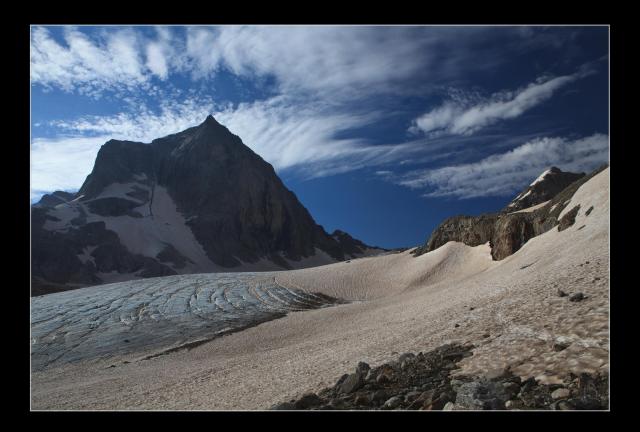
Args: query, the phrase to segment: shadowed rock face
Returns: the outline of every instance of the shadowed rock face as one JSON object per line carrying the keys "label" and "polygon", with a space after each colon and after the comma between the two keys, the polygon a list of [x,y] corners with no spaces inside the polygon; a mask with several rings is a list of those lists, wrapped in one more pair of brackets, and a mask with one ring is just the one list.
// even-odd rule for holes
{"label": "shadowed rock face", "polygon": [[[436,249],[450,241],[458,241],[470,246],[476,246],[490,242],[492,256],[494,260],[501,260],[511,255],[521,248],[528,240],[549,230],[557,225],[560,231],[572,225],[579,208],[573,209],[559,222],[558,218],[577,189],[588,180],[609,166],[603,165],[587,176],[580,174],[564,173],[555,168],[549,169],[547,176],[541,176],[541,180],[529,187],[517,197],[525,195],[527,191],[535,189],[537,192],[531,194],[525,198],[530,204],[524,208],[550,201],[545,205],[531,212],[517,213],[507,213],[516,209],[524,199],[515,200],[499,213],[487,214],[476,216],[457,216],[446,219],[434,231],[424,246],[417,248],[413,253],[418,256]],[[562,184],[572,178],[578,178],[570,184],[554,194],[553,191]],[[549,188],[543,190],[539,185],[550,184]],[[546,182],[547,178],[554,179]]]}
{"label": "shadowed rock face", "polygon": [[[164,231],[177,223],[173,220],[159,221],[156,213],[166,208],[158,205],[158,188],[167,192],[171,204],[183,219],[180,223],[203,251],[210,263],[227,269],[265,259],[284,269],[292,267],[286,260],[296,261],[316,255],[317,250],[323,251],[329,260],[339,261],[364,253],[369,247],[345,234],[329,235],[318,225],[292,192],[286,188],[270,165],[242,143],[241,139],[210,116],[202,124],[179,133],[155,140],[150,144],[112,140],[103,145],[99,151],[92,171],[76,195],[55,192],[33,207],[33,280],[37,292],[51,292],[50,282],[58,283],[58,288],[84,286],[103,282],[96,272],[135,273],[136,277],[161,276],[178,272],[192,272],[184,267],[197,261],[184,252],[189,246],[179,247],[162,237]],[[148,243],[148,238],[140,234],[141,228],[158,236],[162,244],[149,253],[138,257],[125,246],[129,237]],[[84,227],[99,220],[112,221],[104,230],[116,237],[96,242],[85,237]],[[95,247],[88,261],[83,262],[77,255],[87,254],[87,247]],[[130,222],[131,218],[140,220],[138,225]],[[199,267],[198,272],[212,270]]]}
{"label": "shadowed rock face", "polygon": [[570,185],[579,179],[585,176],[585,173],[576,173],[564,172],[556,167],[552,167],[546,171],[502,210],[504,212],[513,212],[518,210],[525,209],[552,199],[556,195]]}
{"label": "shadowed rock face", "polygon": [[385,249],[369,246],[365,244],[359,240],[355,239],[345,232],[340,230],[335,230],[330,236],[337,241],[339,245],[341,250],[346,254],[352,257],[365,253],[372,248],[381,250]]}

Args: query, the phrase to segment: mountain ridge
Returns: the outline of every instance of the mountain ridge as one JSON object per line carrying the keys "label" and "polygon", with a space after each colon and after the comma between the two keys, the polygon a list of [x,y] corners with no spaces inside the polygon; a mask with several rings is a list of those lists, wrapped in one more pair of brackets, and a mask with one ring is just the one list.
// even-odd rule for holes
{"label": "mountain ridge", "polygon": [[[278,177],[273,167],[212,117],[208,116],[202,124],[178,133],[155,139],[149,144],[131,141],[109,140],[99,150],[92,171],[74,197],[75,201],[49,206],[60,201],[55,193],[33,206],[32,231],[37,231],[33,242],[36,284],[52,279],[45,269],[52,260],[68,270],[53,279],[58,284],[73,283],[86,284],[106,282],[114,278],[105,273],[156,276],[187,272],[232,271],[247,264],[255,264],[252,268],[271,270],[296,268],[300,266],[326,264],[384,250],[370,247],[350,236],[336,239],[317,224],[308,211]],[[63,250],[64,264],[54,257],[54,249]],[[90,241],[82,238],[87,229],[95,235]],[[84,256],[85,260],[74,260],[73,256]],[[118,242],[108,232],[116,232]],[[96,254],[104,258],[98,263]]]}
{"label": "mountain ridge", "polygon": [[501,210],[493,213],[486,213],[476,216],[458,215],[447,218],[437,226],[424,244],[413,251],[415,257],[432,251],[451,241],[458,241],[470,246],[476,246],[490,242],[492,259],[501,260],[511,255],[521,248],[528,240],[557,226],[560,231],[573,224],[570,214],[577,212],[577,208],[560,219],[561,214],[578,188],[587,181],[608,167],[608,164],[604,164],[587,175],[583,173],[569,173],[553,167],[543,173]]}

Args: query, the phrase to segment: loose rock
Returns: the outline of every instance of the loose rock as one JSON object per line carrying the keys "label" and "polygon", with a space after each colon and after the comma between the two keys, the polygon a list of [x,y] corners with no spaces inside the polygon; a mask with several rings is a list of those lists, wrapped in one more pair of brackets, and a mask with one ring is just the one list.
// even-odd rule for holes
{"label": "loose rock", "polygon": [[403,402],[402,398],[398,396],[394,396],[385,402],[383,407],[387,409],[393,409],[397,407]]}
{"label": "loose rock", "polygon": [[585,297],[583,293],[581,292],[579,292],[574,294],[569,297],[569,301],[576,302],[582,301]]}
{"label": "loose rock", "polygon": [[451,411],[455,410],[455,404],[451,402],[447,402],[443,408],[443,411]]}
{"label": "loose rock", "polygon": [[302,396],[294,405],[295,409],[304,409],[309,408],[315,405],[317,405],[323,402],[321,398],[314,393],[309,393]]}
{"label": "loose rock", "polygon": [[364,383],[363,377],[361,372],[355,372],[357,373],[350,374],[343,382],[340,387],[340,391],[343,393],[351,393],[355,391],[361,387]]}
{"label": "loose rock", "polygon": [[551,397],[555,400],[560,399],[564,399],[570,396],[570,392],[568,389],[564,388],[559,388],[551,393]]}

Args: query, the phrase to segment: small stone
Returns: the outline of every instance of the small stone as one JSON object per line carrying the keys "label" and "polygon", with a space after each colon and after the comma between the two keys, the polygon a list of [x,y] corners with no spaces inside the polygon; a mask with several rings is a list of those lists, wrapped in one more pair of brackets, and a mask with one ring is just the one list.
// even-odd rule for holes
{"label": "small stone", "polygon": [[402,362],[408,359],[411,359],[415,357],[415,354],[411,353],[405,353],[401,355],[398,360],[400,362]]}
{"label": "small stone", "polygon": [[309,393],[302,396],[295,404],[295,409],[307,409],[315,405],[320,405],[323,401],[319,396],[314,393]]}
{"label": "small stone", "polygon": [[417,391],[411,391],[405,395],[405,399],[409,402],[412,402],[422,395],[423,392]]}
{"label": "small stone", "polygon": [[490,336],[490,334],[486,333],[481,336],[484,338],[489,338]]}
{"label": "small stone", "polygon": [[388,409],[393,409],[399,406],[403,401],[403,399],[399,396],[394,396],[389,399],[384,403],[383,408]]}
{"label": "small stone", "polygon": [[381,402],[387,399],[388,398],[388,394],[387,391],[383,390],[377,390],[379,391],[375,391],[372,396],[372,400],[375,402]]}
{"label": "small stone", "polygon": [[277,404],[270,408],[272,410],[294,410],[296,409],[293,403],[288,402],[284,402],[284,403]]}
{"label": "small stone", "polygon": [[511,410],[518,409],[522,408],[523,405],[521,401],[515,400],[509,400],[505,402],[505,408]]}
{"label": "small stone", "polygon": [[376,378],[376,382],[381,384],[384,383],[392,381],[394,372],[392,367],[388,365],[385,365],[379,372],[377,377]]}
{"label": "small stone", "polygon": [[562,351],[567,348],[568,348],[569,345],[565,343],[554,343],[553,349],[557,352]]}
{"label": "small stone", "polygon": [[341,384],[348,378],[349,374],[343,374],[338,380],[335,385],[336,388],[340,387]]}
{"label": "small stone", "polygon": [[369,365],[370,364],[368,364],[364,362],[359,362],[356,368],[356,372],[365,372],[371,369]]}
{"label": "small stone", "polygon": [[455,390],[457,391],[457,389],[460,385],[464,384],[464,382],[460,380],[456,379],[452,379],[450,382],[450,386]]}
{"label": "small stone", "polygon": [[556,403],[554,407],[558,410],[574,410],[575,408],[572,404],[567,401],[563,400],[562,400]]}
{"label": "small stone", "polygon": [[517,395],[520,390],[520,386],[517,384],[513,382],[505,382],[507,383],[503,383],[503,386],[507,395],[509,395],[509,397],[513,397]]}
{"label": "small stone", "polygon": [[359,389],[364,384],[363,379],[362,373],[356,372],[358,373],[350,374],[344,381],[339,388],[342,393],[351,393]]}
{"label": "small stone", "polygon": [[569,301],[576,302],[582,301],[585,297],[583,293],[581,292],[579,292],[574,294],[569,297]]}
{"label": "small stone", "polygon": [[563,388],[559,388],[551,393],[551,397],[555,400],[560,399],[565,399],[569,397],[570,393],[569,389]]}
{"label": "small stone", "polygon": [[564,297],[568,295],[567,293],[560,289],[557,290],[557,295],[560,297]]}
{"label": "small stone", "polygon": [[371,395],[367,393],[365,393],[357,395],[354,401],[356,405],[360,405],[360,406],[364,405],[368,405],[371,403],[372,399],[372,395]]}
{"label": "small stone", "polygon": [[419,401],[423,401],[423,403],[429,402],[430,403],[433,399],[435,393],[435,389],[430,389],[423,391],[420,396],[415,400]]}
{"label": "small stone", "polygon": [[454,403],[452,402],[447,402],[444,406],[442,410],[445,411],[454,411],[456,407]]}

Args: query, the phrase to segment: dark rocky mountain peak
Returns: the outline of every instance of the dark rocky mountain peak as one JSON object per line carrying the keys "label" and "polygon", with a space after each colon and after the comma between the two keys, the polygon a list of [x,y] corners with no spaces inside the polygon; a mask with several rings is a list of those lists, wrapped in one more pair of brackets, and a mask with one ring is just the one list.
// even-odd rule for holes
{"label": "dark rocky mountain peak", "polygon": [[341,230],[336,229],[330,236],[337,241],[340,245],[341,249],[352,258],[356,257],[361,254],[366,254],[370,250],[388,251],[387,250],[376,246],[371,246],[367,245],[361,241],[354,238],[347,233]]}
{"label": "dark rocky mountain peak", "polygon": [[583,177],[586,173],[577,173],[565,172],[554,166],[546,170],[526,188],[509,203],[502,211],[505,212],[512,212],[535,206],[551,199],[570,184]]}
{"label": "dark rocky mountain peak", "polygon": [[[202,124],[148,143],[110,140],[100,148],[93,169],[70,204],[40,212],[33,219],[34,280],[45,284],[53,280],[61,290],[72,284],[86,285],[118,279],[157,276],[167,274],[241,270],[253,265],[252,269],[274,270],[308,266],[305,260],[314,256],[313,265],[325,264],[372,253],[372,248],[342,232],[331,236],[315,221],[293,192],[287,189],[271,166],[212,116],[208,116]],[[52,264],[55,254],[54,249],[63,251],[64,263]],[[54,267],[57,271],[54,279],[49,276]],[[54,198],[46,198],[44,203],[53,202]]]}

